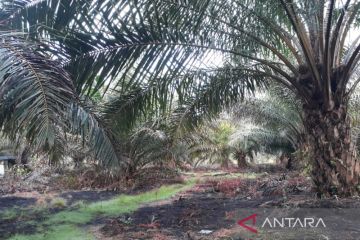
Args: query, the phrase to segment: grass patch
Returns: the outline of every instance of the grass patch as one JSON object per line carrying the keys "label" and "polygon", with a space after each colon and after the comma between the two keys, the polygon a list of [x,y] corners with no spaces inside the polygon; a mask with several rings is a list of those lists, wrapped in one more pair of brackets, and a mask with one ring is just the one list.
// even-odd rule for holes
{"label": "grass patch", "polygon": [[56,240],[92,240],[95,238],[94,237],[82,230],[76,226],[71,225],[67,224],[62,224],[62,225],[51,227],[47,230],[42,233],[31,235],[17,235],[11,238],[11,239],[18,240],[39,240],[43,239],[43,240],[47,239]]}
{"label": "grass patch", "polygon": [[191,186],[195,183],[193,181],[185,184],[186,185],[179,184],[167,186],[163,186],[158,189],[154,190],[144,193],[136,195],[122,195],[117,198],[110,200],[91,204],[80,209],[82,212],[87,213],[96,214],[100,214],[108,216],[115,216],[119,214],[124,213],[130,212],[137,209],[141,203],[142,204],[147,203],[155,201],[162,200],[166,199],[181,191],[185,190]]}
{"label": "grass patch", "polygon": [[171,197],[177,193],[191,188],[195,184],[195,180],[189,180],[184,184],[180,184],[165,186],[159,188],[151,191],[136,195],[121,195],[113,199],[90,204],[80,204],[78,209],[60,212],[51,216],[39,225],[39,234],[29,235],[16,235],[9,239],[16,240],[41,240],[50,239],[59,240],[94,239],[90,235],[81,229],[79,225],[90,223],[94,219],[99,216],[108,217],[116,216],[136,210],[142,204],[166,199]]}
{"label": "grass patch", "polygon": [[17,210],[15,209],[17,208],[10,208],[12,209],[8,209],[4,211],[0,214],[0,219],[5,220],[10,220],[15,219],[17,218],[19,214]]}

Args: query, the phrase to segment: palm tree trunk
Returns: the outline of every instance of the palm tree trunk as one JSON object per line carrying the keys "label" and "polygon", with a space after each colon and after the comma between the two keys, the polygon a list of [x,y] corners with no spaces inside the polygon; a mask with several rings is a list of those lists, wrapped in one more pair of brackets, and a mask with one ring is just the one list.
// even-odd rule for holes
{"label": "palm tree trunk", "polygon": [[238,150],[236,154],[238,168],[241,168],[242,169],[247,167],[246,156],[245,152],[241,151],[243,150]]}
{"label": "palm tree trunk", "polygon": [[347,108],[345,104],[339,104],[339,107],[336,107],[330,111],[325,111],[314,108],[304,108],[305,120],[305,127],[309,135],[309,139],[311,146],[313,168],[312,172],[314,181],[317,188],[318,192],[327,195],[337,195],[348,196],[354,194],[358,189],[360,169],[359,162],[356,157],[356,150],[354,145],[351,140],[350,122],[347,116]]}
{"label": "palm tree trunk", "polygon": [[289,154],[283,153],[279,158],[279,164],[283,167],[287,169],[290,169],[292,167],[292,163],[291,163],[292,161],[291,156]]}
{"label": "palm tree trunk", "polygon": [[222,162],[221,163],[221,167],[227,169],[229,168],[229,159],[228,158],[224,158]]}

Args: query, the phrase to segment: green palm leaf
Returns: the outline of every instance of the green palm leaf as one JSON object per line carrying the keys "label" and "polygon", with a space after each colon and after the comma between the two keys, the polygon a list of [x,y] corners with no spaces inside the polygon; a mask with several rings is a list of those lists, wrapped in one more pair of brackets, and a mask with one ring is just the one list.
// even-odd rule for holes
{"label": "green palm leaf", "polygon": [[26,138],[35,149],[42,149],[54,153],[61,149],[63,144],[59,144],[64,140],[64,133],[70,131],[77,134],[81,133],[93,147],[97,157],[105,163],[120,164],[113,142],[109,141],[111,134],[101,126],[100,121],[92,112],[83,108],[84,104],[79,101],[74,89],[74,85],[69,75],[61,66],[58,62],[51,60],[39,50],[39,45],[34,44],[24,40],[11,34],[2,34],[0,45],[0,125],[5,135],[14,140],[18,138]]}
{"label": "green palm leaf", "polygon": [[82,136],[82,139],[86,140],[87,144],[88,144],[95,154],[95,157],[100,160],[101,164],[109,168],[118,170],[123,164],[120,157],[120,149],[118,148],[119,144],[115,138],[111,130],[108,128],[106,126],[100,117],[90,108],[84,107],[78,104],[73,104],[70,108],[70,115],[67,120],[68,120],[70,127],[70,133]]}
{"label": "green palm leaf", "polygon": [[19,38],[2,37],[0,45],[0,82],[1,116],[0,123],[6,133],[13,138],[19,132],[37,147],[48,145],[50,147],[54,147],[56,132],[60,129],[65,127],[64,114],[67,107],[74,100],[73,84],[68,74],[60,67],[58,63],[49,60],[37,50],[37,46],[30,44]]}

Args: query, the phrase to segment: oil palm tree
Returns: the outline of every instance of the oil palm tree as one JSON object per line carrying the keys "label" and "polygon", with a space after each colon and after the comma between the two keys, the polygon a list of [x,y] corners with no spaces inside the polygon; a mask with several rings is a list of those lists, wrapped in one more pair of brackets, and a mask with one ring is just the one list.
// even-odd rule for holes
{"label": "oil palm tree", "polygon": [[220,164],[221,167],[225,168],[229,168],[231,162],[230,158],[232,153],[235,151],[235,147],[230,143],[230,138],[232,134],[235,130],[233,126],[229,122],[221,120],[214,120],[206,123],[199,127],[191,134],[193,142],[190,147],[189,151],[195,161],[195,166],[202,162],[207,162],[211,164]]}
{"label": "oil palm tree", "polygon": [[[271,85],[264,96],[258,97],[253,97],[249,98],[232,108],[232,121],[249,121],[254,127],[247,131],[240,129],[232,135],[235,140],[244,138],[249,140],[259,149],[267,153],[288,156],[297,152],[306,152],[308,147],[308,142],[306,138],[304,123],[301,112],[301,102],[297,100],[295,95],[290,91],[278,85]],[[287,165],[291,167],[291,163]],[[306,160],[299,160],[303,162]]]}
{"label": "oil palm tree", "polygon": [[[188,152],[195,161],[195,165],[205,161],[212,164],[217,163],[223,167],[228,168],[232,159],[236,160],[239,168],[245,168],[248,166],[247,157],[252,163],[258,152],[277,154],[280,152],[287,153],[295,152],[294,146],[288,136],[284,135],[279,135],[278,129],[269,125],[278,125],[277,120],[271,119],[263,120],[261,126],[259,119],[256,126],[250,124],[249,117],[255,120],[260,116],[253,113],[259,109],[253,104],[245,106],[249,109],[253,109],[254,111],[245,116],[245,113],[233,117],[233,119],[219,119],[204,123],[194,131],[191,132],[189,137]],[[267,118],[266,113],[262,112],[262,117]],[[246,109],[243,105],[240,109]],[[271,106],[274,110],[277,107]]]}
{"label": "oil palm tree", "polygon": [[242,138],[240,142],[234,146],[233,155],[234,159],[238,162],[237,163],[238,168],[245,168],[249,165],[246,159],[248,157],[251,162],[254,162],[255,159],[254,159],[257,154],[261,149],[260,148],[260,144],[255,140],[252,138],[244,137],[246,138]]}
{"label": "oil palm tree", "polygon": [[[131,122],[136,118],[147,116],[148,112],[159,114],[159,110],[168,110],[171,105],[183,106],[196,117],[205,113],[218,111],[224,106],[240,100],[245,90],[251,90],[257,85],[264,85],[272,80],[294,92],[302,104],[306,132],[313,147],[313,178],[321,193],[347,195],[357,191],[360,168],[351,138],[347,104],[352,91],[359,81],[360,44],[358,36],[349,36],[358,27],[360,2],[353,0],[338,1],[334,0],[269,0],[265,1],[257,0],[144,0],[96,1],[46,0],[42,1],[20,0],[3,1],[0,23],[11,29],[22,29],[48,45],[42,50],[54,55],[71,75],[78,94],[93,94],[92,90],[115,88],[122,106],[110,116],[127,116],[124,120]],[[208,59],[210,55],[237,63],[199,68],[199,61]]]}
{"label": "oil palm tree", "polygon": [[[251,137],[259,142],[263,142],[264,146],[271,146],[273,141],[275,146],[277,141],[285,143],[284,146],[284,150],[286,148],[294,150],[301,149],[303,144],[307,144],[304,124],[304,120],[302,116],[301,106],[301,102],[297,100],[295,95],[290,91],[278,85],[271,85],[264,96],[260,97],[251,97],[238,104],[232,108],[232,121],[248,120],[258,128],[247,134],[255,136]],[[264,137],[264,141],[260,140]],[[276,151],[275,147],[273,150]]]}

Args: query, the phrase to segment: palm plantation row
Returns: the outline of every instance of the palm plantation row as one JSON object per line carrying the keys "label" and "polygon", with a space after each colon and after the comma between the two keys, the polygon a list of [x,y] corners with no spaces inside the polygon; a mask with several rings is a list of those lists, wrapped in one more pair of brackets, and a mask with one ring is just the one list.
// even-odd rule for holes
{"label": "palm plantation row", "polygon": [[[360,167],[356,154],[356,135],[352,129],[356,124],[356,104],[349,112],[349,103],[360,79],[359,72],[360,47],[358,27],[360,2],[353,0],[340,1],[332,0],[269,0],[265,1],[251,0],[216,1],[212,0],[123,0],[119,1],[57,0],[34,1],[30,0],[5,0],[1,3],[0,20],[1,39],[0,46],[0,89],[1,103],[0,121],[3,135],[15,143],[24,142],[31,145],[33,152],[48,154],[54,161],[64,155],[66,142],[79,142],[82,150],[90,153],[106,168],[114,172],[132,171],[138,161],[166,160],[185,163],[190,155],[195,161],[202,154],[211,154],[214,141],[203,143],[205,138],[198,139],[207,122],[226,110],[231,113],[231,118],[250,118],[259,122],[259,129],[248,135],[243,133],[240,142],[234,144],[235,156],[242,159],[256,150],[255,145],[270,149],[280,148],[283,152],[309,151],[313,179],[318,191],[325,194],[352,195],[358,191]],[[252,94],[258,95],[262,90],[280,103],[267,113],[273,113],[274,121],[264,115],[271,102],[263,98],[249,99]],[[229,147],[222,153],[216,152],[223,161],[229,156]],[[211,58],[222,58],[221,64],[208,64]],[[200,128],[196,137],[190,133]],[[189,150],[192,154],[180,154]],[[265,108],[257,107],[261,103]]]}

